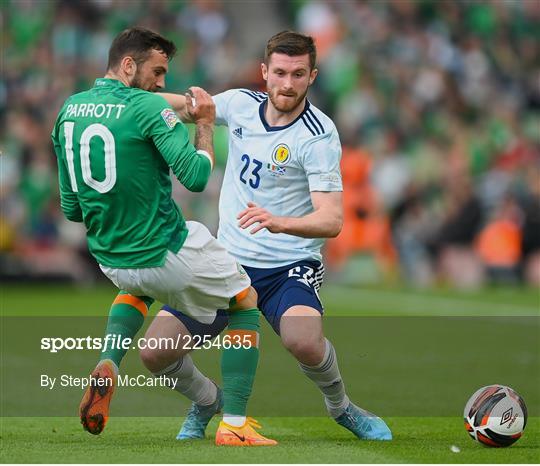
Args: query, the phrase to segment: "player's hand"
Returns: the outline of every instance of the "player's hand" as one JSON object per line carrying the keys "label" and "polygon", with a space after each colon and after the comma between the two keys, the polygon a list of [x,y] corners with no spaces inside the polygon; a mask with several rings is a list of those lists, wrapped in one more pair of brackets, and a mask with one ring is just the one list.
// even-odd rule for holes
{"label": "player's hand", "polygon": [[249,233],[254,234],[264,228],[265,228],[272,233],[278,233],[282,232],[282,227],[281,223],[282,217],[275,216],[273,215],[265,209],[258,206],[254,203],[248,201],[248,207],[239,213],[237,216],[240,228],[245,229],[258,222],[258,225],[251,229]]}
{"label": "player's hand", "polygon": [[210,95],[202,88],[193,86],[186,92],[186,100],[187,112],[189,116],[194,123],[202,123],[213,124],[215,120],[215,105]]}

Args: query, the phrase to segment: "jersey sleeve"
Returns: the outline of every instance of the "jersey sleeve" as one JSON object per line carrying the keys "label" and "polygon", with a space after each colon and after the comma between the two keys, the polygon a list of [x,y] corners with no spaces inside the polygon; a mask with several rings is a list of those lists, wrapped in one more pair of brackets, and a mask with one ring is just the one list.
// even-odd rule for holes
{"label": "jersey sleeve", "polygon": [[228,123],[230,119],[231,109],[231,101],[234,96],[238,91],[237,89],[234,89],[223,92],[212,97],[216,107],[216,124],[228,126]]}
{"label": "jersey sleeve", "polygon": [[73,190],[69,176],[66,158],[64,156],[58,133],[59,130],[58,125],[58,120],[52,132],[51,136],[55,153],[57,158],[60,199],[61,209],[67,219],[76,222],[82,222],[83,220],[82,212],[77,195]]}
{"label": "jersey sleeve", "polygon": [[340,168],[341,150],[341,146],[337,132],[335,128],[331,131],[310,139],[303,150],[303,167],[306,173],[308,180],[310,192],[317,191],[326,192],[339,191],[343,190]]}
{"label": "jersey sleeve", "polygon": [[211,172],[211,161],[203,152],[198,152],[189,139],[189,134],[186,127],[178,118],[176,114],[162,97],[149,93],[141,93],[137,98],[136,117],[143,136],[151,140],[173,172],[178,180],[189,190],[198,192],[204,190]]}

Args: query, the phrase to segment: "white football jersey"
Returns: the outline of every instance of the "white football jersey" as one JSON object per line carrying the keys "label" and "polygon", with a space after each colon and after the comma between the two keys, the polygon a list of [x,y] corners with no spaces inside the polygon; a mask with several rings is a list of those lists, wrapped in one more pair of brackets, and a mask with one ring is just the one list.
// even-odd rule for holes
{"label": "white football jersey", "polygon": [[300,217],[313,212],[310,191],[343,191],[340,170],[341,147],[337,131],[331,119],[307,101],[303,112],[291,123],[285,126],[269,127],[264,115],[267,93],[236,89],[224,92],[213,97],[216,107],[216,123],[228,125],[229,131],[229,143],[227,164],[219,202],[219,222],[218,239],[231,254],[243,265],[260,268],[270,268],[284,266],[300,260],[322,260],[320,251],[325,239],[312,239],[283,234],[275,234],[263,229],[253,235],[249,232],[256,224],[244,230],[239,227],[237,216],[251,201],[277,216]]}

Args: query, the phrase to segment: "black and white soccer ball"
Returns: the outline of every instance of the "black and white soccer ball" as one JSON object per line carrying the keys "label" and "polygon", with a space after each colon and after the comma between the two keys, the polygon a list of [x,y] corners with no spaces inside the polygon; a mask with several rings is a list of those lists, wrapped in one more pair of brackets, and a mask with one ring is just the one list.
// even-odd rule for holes
{"label": "black and white soccer ball", "polygon": [[464,415],[465,427],[471,438],[485,445],[493,447],[506,447],[512,445],[522,436],[527,420],[527,410],[523,399],[511,388],[501,385],[491,385],[479,389],[473,394],[465,406]]}

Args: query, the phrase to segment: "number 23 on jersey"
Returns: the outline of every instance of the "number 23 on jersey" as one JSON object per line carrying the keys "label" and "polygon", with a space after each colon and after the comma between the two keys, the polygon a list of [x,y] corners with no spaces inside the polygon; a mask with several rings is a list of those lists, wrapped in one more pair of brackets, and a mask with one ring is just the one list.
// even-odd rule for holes
{"label": "number 23 on jersey", "polygon": [[243,163],[243,167],[240,173],[239,177],[241,182],[247,185],[254,189],[258,188],[260,184],[260,176],[259,172],[263,165],[263,163],[258,160],[254,158],[253,159],[247,154],[242,154],[241,160]]}

